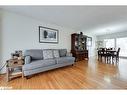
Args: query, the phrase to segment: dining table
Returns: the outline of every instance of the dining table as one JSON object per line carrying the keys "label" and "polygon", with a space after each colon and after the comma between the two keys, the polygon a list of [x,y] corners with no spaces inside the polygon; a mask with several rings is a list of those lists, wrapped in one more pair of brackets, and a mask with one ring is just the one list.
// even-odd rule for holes
{"label": "dining table", "polygon": [[101,49],[99,50],[98,48],[98,61],[100,57],[102,61],[102,57],[104,56],[106,61],[106,57],[108,61],[108,58],[112,59],[110,58],[114,56],[113,55],[117,52],[115,49],[110,50],[108,49]]}

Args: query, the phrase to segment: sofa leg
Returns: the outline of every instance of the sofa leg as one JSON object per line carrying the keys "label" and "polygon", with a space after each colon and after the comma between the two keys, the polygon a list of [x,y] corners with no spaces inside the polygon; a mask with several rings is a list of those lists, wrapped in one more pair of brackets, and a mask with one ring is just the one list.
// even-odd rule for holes
{"label": "sofa leg", "polygon": [[28,79],[29,79],[27,75],[25,78]]}
{"label": "sofa leg", "polygon": [[26,79],[30,79],[32,77],[30,76],[26,76]]}
{"label": "sofa leg", "polygon": [[72,66],[74,65],[73,63]]}
{"label": "sofa leg", "polygon": [[22,78],[24,78],[24,74],[22,72]]}

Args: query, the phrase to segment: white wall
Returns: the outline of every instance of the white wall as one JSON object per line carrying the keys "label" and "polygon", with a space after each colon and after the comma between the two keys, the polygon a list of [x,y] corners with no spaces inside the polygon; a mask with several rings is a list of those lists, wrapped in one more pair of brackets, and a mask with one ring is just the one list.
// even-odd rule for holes
{"label": "white wall", "polygon": [[94,56],[95,58],[96,52],[96,46],[95,48],[96,44],[96,36],[94,35],[90,35],[91,38],[92,36],[92,47],[89,47],[89,52],[90,52],[89,54],[92,58]]}
{"label": "white wall", "polygon": [[96,40],[96,35],[95,35],[90,32],[83,32],[83,34],[88,36],[91,37],[92,37],[92,46],[91,47],[87,47],[89,52],[89,57],[91,57],[95,56],[96,52],[95,44]]}
{"label": "white wall", "polygon": [[[1,58],[2,63],[0,64],[6,63],[4,62],[12,56],[10,54],[16,50],[34,49],[37,48],[37,49],[42,48],[42,49],[47,48],[65,48],[69,51],[70,51],[71,45],[71,34],[75,32],[74,30],[70,29],[69,29],[55,25],[50,24],[43,22],[40,21],[35,19],[24,16],[9,12],[5,11],[2,11],[3,16],[2,17],[2,39],[0,39],[1,42],[2,40],[2,45],[1,49],[2,53],[2,60]],[[43,26],[52,28],[60,30],[59,31],[59,42],[58,44],[44,43],[39,43],[39,31],[38,26]],[[6,70],[4,69],[5,70],[1,72],[3,72]],[[54,19],[56,19],[55,17]]]}

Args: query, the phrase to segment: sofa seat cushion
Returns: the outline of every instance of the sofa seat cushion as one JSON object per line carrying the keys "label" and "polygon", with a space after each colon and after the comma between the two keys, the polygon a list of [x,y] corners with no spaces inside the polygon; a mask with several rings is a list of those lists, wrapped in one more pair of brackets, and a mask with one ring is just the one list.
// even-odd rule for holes
{"label": "sofa seat cushion", "polygon": [[55,60],[53,59],[47,59],[45,60],[35,60],[30,63],[31,64],[26,64],[23,66],[23,70],[29,70],[43,67],[52,65],[56,64]]}
{"label": "sofa seat cushion", "polygon": [[55,58],[57,64],[68,63],[74,63],[75,58],[73,57],[61,57],[59,58]]}

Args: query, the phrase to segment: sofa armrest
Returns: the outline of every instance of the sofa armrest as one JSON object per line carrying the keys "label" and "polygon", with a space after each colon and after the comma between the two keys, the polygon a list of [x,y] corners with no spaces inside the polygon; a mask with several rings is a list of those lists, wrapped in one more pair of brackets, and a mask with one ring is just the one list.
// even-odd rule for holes
{"label": "sofa armrest", "polygon": [[66,56],[68,57],[72,57],[72,53],[68,52],[67,52]]}
{"label": "sofa armrest", "polygon": [[25,56],[25,64],[29,64],[31,61],[31,56]]}

